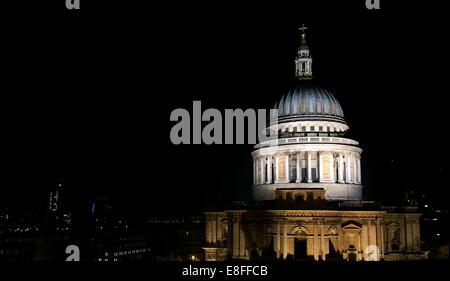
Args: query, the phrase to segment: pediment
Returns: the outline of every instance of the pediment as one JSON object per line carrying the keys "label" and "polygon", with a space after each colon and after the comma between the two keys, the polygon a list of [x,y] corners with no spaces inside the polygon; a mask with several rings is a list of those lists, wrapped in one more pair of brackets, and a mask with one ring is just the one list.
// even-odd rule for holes
{"label": "pediment", "polygon": [[341,227],[343,228],[341,229],[348,230],[360,230],[362,225],[360,223],[353,221],[350,221],[343,223]]}
{"label": "pediment", "polygon": [[400,227],[400,224],[396,222],[391,222],[389,223],[388,223],[385,225],[389,228],[396,228]]}

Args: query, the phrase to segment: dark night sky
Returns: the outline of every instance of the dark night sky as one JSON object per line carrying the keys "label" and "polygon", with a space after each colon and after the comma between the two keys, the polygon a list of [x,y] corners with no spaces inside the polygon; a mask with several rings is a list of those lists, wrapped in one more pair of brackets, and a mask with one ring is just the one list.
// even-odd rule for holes
{"label": "dark night sky", "polygon": [[304,23],[309,27],[307,38],[313,57],[313,71],[317,81],[332,92],[340,102],[351,129],[350,136],[359,141],[363,149],[363,178],[368,198],[390,201],[404,188],[418,188],[443,201],[442,192],[448,189],[448,153],[445,136],[447,111],[445,84],[448,64],[444,20],[427,7],[413,5],[394,7],[382,0],[382,11],[367,11],[362,0],[340,5],[321,2],[315,6],[199,6],[143,7],[137,11],[127,6],[94,7],[85,2],[80,15],[61,9],[49,10],[47,15],[34,13],[33,17],[21,16],[7,22],[8,29],[2,41],[6,46],[2,88],[2,136],[0,205],[33,210],[45,203],[46,190],[55,176],[64,176],[70,207],[85,208],[96,196],[109,195],[117,208],[145,209],[156,212],[202,209],[205,202],[248,197],[252,178],[251,145],[195,145],[175,146],[170,143],[170,111],[180,107],[192,110],[192,100],[201,100],[204,108],[268,108],[287,91],[293,76],[293,60],[298,42],[298,26]]}

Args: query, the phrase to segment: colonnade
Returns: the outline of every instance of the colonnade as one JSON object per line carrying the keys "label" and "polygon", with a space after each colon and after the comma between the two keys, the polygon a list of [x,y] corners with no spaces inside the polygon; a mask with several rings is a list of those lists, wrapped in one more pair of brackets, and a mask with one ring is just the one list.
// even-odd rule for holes
{"label": "colonnade", "polygon": [[356,152],[350,152],[318,151],[307,150],[293,153],[289,152],[280,152],[273,155],[255,157],[253,163],[254,171],[254,185],[300,182],[340,183],[361,184],[361,167],[360,154]]}

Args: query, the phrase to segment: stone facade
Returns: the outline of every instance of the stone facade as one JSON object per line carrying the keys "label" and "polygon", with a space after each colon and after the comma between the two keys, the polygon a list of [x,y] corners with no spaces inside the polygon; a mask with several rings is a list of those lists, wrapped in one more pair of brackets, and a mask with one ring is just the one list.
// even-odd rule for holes
{"label": "stone facade", "polygon": [[[205,259],[211,261],[231,259],[264,259],[327,260],[351,260],[360,261],[399,260],[425,257],[420,250],[420,228],[419,224],[420,214],[414,213],[391,213],[382,209],[376,210],[364,210],[366,205],[371,205],[371,202],[354,202],[352,206],[341,203],[340,210],[310,210],[297,209],[275,210],[229,210],[222,212],[206,212],[206,228],[207,244],[205,248]],[[329,206],[333,209],[337,206]]]}

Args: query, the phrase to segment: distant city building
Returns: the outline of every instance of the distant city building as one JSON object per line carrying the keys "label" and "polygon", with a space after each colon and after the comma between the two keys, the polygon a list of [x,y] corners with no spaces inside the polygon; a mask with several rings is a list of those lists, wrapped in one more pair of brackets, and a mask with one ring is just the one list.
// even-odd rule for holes
{"label": "distant city building", "polygon": [[46,218],[46,229],[48,232],[63,231],[69,230],[71,223],[71,214],[64,214],[64,210],[62,204],[62,199],[64,188],[64,181],[62,178],[58,178],[58,180],[51,187],[48,196],[48,206]]}
{"label": "distant city building", "polygon": [[403,207],[383,207],[372,201],[362,201],[361,150],[358,142],[345,136],[349,128],[345,120],[343,111],[338,101],[329,91],[314,83],[312,73],[312,58],[305,39],[305,27],[301,27],[301,42],[295,61],[297,84],[274,105],[278,110],[278,124],[270,124],[266,129],[278,134],[278,139],[257,144],[253,153],[253,202],[241,202],[226,209],[206,212],[206,243],[204,247],[206,260],[275,258],[280,259],[345,260],[366,261],[419,259],[425,256],[421,250],[420,227],[420,216],[415,206]]}
{"label": "distant city building", "polygon": [[58,212],[61,208],[61,195],[63,188],[63,179],[59,179],[56,184],[56,185],[52,187],[49,193],[48,200],[48,208],[49,212],[54,212],[52,213]]}

